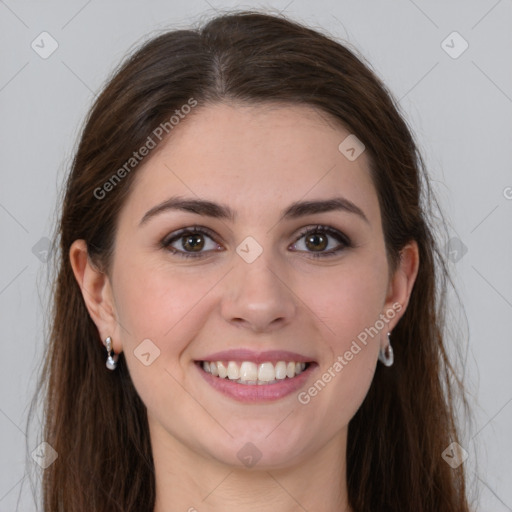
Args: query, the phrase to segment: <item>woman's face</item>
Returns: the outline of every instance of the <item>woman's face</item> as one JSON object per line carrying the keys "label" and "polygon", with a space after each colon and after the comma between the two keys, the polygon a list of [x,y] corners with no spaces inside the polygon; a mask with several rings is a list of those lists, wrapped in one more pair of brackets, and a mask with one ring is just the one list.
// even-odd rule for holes
{"label": "woman's face", "polygon": [[[400,317],[398,300],[407,294],[401,280],[389,279],[378,198],[370,177],[368,155],[350,138],[338,148],[350,133],[329,123],[312,108],[303,106],[229,106],[221,104],[203,107],[175,128],[165,145],[141,164],[128,199],[120,212],[109,284],[116,323],[99,329],[113,339],[115,352],[123,350],[135,387],[146,406],[153,441],[172,449],[177,446],[226,464],[278,468],[301,462],[346,436],[347,426],[365,397],[373,377],[380,347]],[[224,364],[209,366],[210,374],[201,367],[204,361]],[[227,379],[214,375],[228,371]],[[254,384],[237,383],[239,377]]]}

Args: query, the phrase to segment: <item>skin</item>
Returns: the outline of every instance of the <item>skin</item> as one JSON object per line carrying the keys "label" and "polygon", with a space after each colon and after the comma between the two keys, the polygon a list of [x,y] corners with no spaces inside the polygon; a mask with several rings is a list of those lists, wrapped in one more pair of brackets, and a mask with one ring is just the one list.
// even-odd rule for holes
{"label": "skin", "polygon": [[[172,137],[139,168],[132,189],[120,213],[112,263],[108,275],[97,270],[88,259],[84,241],[78,239],[70,249],[70,261],[102,340],[111,335],[115,353],[124,351],[130,374],[147,410],[156,473],[157,497],[154,512],[235,510],[239,512],[269,510],[290,511],[302,508],[319,512],[350,511],[347,498],[345,460],[348,424],[367,394],[377,363],[379,350],[406,309],[420,262],[414,241],[403,249],[400,266],[392,276],[389,272],[377,195],[371,180],[366,152],[350,162],[337,148],[349,133],[309,106],[258,106],[217,104],[202,107],[173,130]],[[260,351],[280,349],[302,353],[319,364],[301,391],[307,390],[351,345],[359,333],[370,327],[397,302],[402,308],[377,336],[369,337],[367,345],[306,405],[299,403],[296,392],[275,402],[255,404],[240,403],[215,391],[199,375],[193,362],[221,349],[244,348]],[[139,224],[147,211],[174,195],[226,204],[237,214],[234,221],[169,209]],[[205,236],[202,258],[183,258],[160,245],[162,239],[181,228],[207,226],[216,236],[216,241]],[[366,215],[368,222],[352,212],[336,211],[317,213],[294,219],[281,220],[281,211],[295,201],[324,200],[340,195],[356,204]],[[327,225],[347,235],[354,245],[330,257],[312,257],[317,252],[300,230],[318,224]],[[236,247],[249,235],[264,249],[256,260],[249,264],[237,254]],[[135,348],[149,338],[161,354],[147,367],[134,354]],[[262,457],[253,468],[244,467],[236,454],[248,441],[257,447]],[[340,246],[340,242],[329,234],[324,252]],[[179,238],[172,245],[185,251]]]}

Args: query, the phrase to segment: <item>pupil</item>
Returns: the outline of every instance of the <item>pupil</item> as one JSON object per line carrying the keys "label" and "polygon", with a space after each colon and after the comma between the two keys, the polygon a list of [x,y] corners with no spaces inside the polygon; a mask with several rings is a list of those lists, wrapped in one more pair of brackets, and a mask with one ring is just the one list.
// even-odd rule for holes
{"label": "pupil", "polygon": [[[200,250],[204,245],[204,241],[201,236],[202,235],[191,235],[187,237],[186,237],[185,241],[183,244],[184,249],[190,248],[194,251],[199,249]],[[186,246],[188,245],[189,247]]]}
{"label": "pupil", "polygon": [[326,245],[326,238],[323,236],[319,234],[311,234],[307,239],[307,244],[312,244],[314,250],[315,249],[325,249]]}

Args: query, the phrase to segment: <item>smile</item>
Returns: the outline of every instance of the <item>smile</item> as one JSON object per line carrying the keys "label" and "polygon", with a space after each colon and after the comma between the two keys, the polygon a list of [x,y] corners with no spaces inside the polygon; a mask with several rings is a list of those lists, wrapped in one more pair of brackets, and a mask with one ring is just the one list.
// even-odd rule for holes
{"label": "smile", "polygon": [[285,379],[292,379],[303,372],[309,363],[290,361],[281,361],[274,363],[270,362],[266,362],[258,364],[251,361],[235,362],[237,361],[219,361],[213,362],[203,361],[201,364],[203,370],[215,377],[222,379],[227,379],[243,385],[266,385],[275,384]]}
{"label": "smile", "polygon": [[261,362],[247,361],[217,360],[215,361],[195,361],[194,366],[209,386],[223,395],[240,402],[253,403],[272,402],[296,393],[305,386],[314,370],[319,365],[315,362],[291,361],[284,360],[273,362],[267,361]]}

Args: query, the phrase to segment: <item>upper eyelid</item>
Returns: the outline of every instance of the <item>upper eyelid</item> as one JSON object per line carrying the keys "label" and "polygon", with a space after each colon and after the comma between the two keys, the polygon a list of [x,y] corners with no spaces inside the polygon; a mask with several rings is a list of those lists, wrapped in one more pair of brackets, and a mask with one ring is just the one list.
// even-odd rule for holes
{"label": "upper eyelid", "polygon": [[[215,243],[219,243],[217,234],[212,230],[204,226],[193,225],[188,227],[182,228],[175,231],[164,237],[161,244],[169,245],[189,233],[203,233],[212,239]],[[330,236],[335,237],[335,235],[339,235],[343,243],[350,245],[352,240],[343,232],[338,229],[331,226],[317,224],[313,224],[299,229],[300,230],[295,230],[296,234],[294,237],[293,244],[311,232],[320,231],[326,232]]]}
{"label": "upper eyelid", "polygon": [[322,232],[322,231],[332,236],[338,235],[345,239],[349,240],[349,237],[342,231],[338,229],[331,226],[325,225],[316,224],[300,229],[297,235],[299,239],[309,233],[318,231]]}
{"label": "upper eyelid", "polygon": [[190,227],[181,228],[172,232],[168,234],[163,238],[163,242],[168,242],[174,238],[178,238],[188,233],[203,233],[209,236],[213,239],[217,237],[216,233],[212,230],[203,226],[188,226]]}

